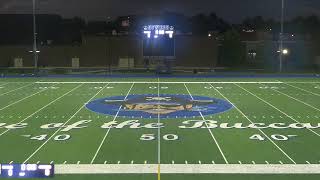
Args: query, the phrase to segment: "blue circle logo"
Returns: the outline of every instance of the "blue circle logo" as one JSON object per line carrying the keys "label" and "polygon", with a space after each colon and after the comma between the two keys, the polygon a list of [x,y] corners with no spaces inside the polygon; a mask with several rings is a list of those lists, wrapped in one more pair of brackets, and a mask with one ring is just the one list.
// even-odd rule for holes
{"label": "blue circle logo", "polygon": [[94,112],[103,114],[123,117],[136,118],[177,118],[196,117],[201,116],[200,112],[205,116],[224,112],[230,110],[233,106],[228,102],[224,100],[215,98],[200,96],[179,95],[163,94],[159,95],[155,94],[145,94],[141,95],[130,95],[126,97],[124,96],[116,96],[98,99],[90,102],[85,107]]}

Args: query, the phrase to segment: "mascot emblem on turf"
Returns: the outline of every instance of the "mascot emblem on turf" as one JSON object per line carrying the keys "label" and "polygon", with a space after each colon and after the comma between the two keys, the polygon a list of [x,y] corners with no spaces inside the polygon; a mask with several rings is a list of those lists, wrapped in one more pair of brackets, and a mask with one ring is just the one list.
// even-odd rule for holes
{"label": "mascot emblem on turf", "polygon": [[141,111],[146,112],[152,114],[162,114],[160,115],[168,114],[179,111],[191,111],[195,110],[194,108],[202,106],[205,106],[210,104],[215,103],[214,100],[193,100],[176,97],[169,97],[171,96],[165,97],[143,96],[140,97],[134,98],[121,101],[115,100],[105,100],[106,105],[107,104],[117,104],[122,105],[123,109],[131,111]]}
{"label": "mascot emblem on turf", "polygon": [[191,97],[187,95],[171,95],[165,94],[157,95],[148,94],[144,95],[129,95],[127,98],[122,96],[117,96],[95,100],[87,104],[86,107],[90,110],[99,113],[111,115],[115,115],[133,118],[139,117],[142,118],[156,118],[159,116],[162,118],[168,118],[189,117],[200,116],[200,112],[204,115],[209,115],[223,112],[228,110],[232,108],[232,105],[226,101],[220,99],[198,96]]}

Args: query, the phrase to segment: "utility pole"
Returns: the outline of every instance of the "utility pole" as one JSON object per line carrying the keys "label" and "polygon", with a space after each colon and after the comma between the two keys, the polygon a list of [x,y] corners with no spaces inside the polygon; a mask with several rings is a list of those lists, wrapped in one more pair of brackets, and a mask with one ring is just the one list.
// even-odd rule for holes
{"label": "utility pole", "polygon": [[280,51],[279,56],[279,72],[281,73],[283,70],[283,43],[284,27],[284,16],[285,4],[284,0],[282,0],[281,7],[281,28],[279,36],[280,45],[279,50]]}
{"label": "utility pole", "polygon": [[33,48],[34,64],[34,73],[37,74],[38,64],[38,57],[37,40],[37,31],[36,27],[37,29],[36,22],[36,0],[33,0]]}

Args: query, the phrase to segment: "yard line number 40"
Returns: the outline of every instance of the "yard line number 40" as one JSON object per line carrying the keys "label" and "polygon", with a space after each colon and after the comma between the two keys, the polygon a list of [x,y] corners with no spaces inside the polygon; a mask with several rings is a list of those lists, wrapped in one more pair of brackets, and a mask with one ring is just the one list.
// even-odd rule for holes
{"label": "yard line number 40", "polygon": [[[296,135],[284,135],[278,134],[274,134],[270,136],[270,139],[272,139],[276,141],[287,141],[291,138],[298,136]],[[265,136],[260,134],[256,134],[252,135],[249,139],[254,140],[263,141],[267,138],[269,138]]]}

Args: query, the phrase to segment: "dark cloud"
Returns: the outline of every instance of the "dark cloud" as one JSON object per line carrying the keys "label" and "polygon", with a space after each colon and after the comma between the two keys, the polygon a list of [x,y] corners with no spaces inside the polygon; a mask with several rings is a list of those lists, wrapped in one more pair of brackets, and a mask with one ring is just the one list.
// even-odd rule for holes
{"label": "dark cloud", "polygon": [[[38,11],[42,13],[56,13],[67,17],[80,16],[90,19],[103,19],[108,16],[114,16],[132,14],[149,14],[167,11],[173,11],[191,15],[202,12],[208,13],[213,11],[214,12],[230,21],[238,21],[248,16],[263,15],[261,16],[277,18],[280,16],[280,10],[281,0],[160,0],[82,0],[37,0],[38,4]],[[315,14],[320,15],[320,0],[286,0],[286,16],[289,18],[300,15],[304,15]],[[31,12],[32,0],[0,0],[0,13],[26,13]]]}

